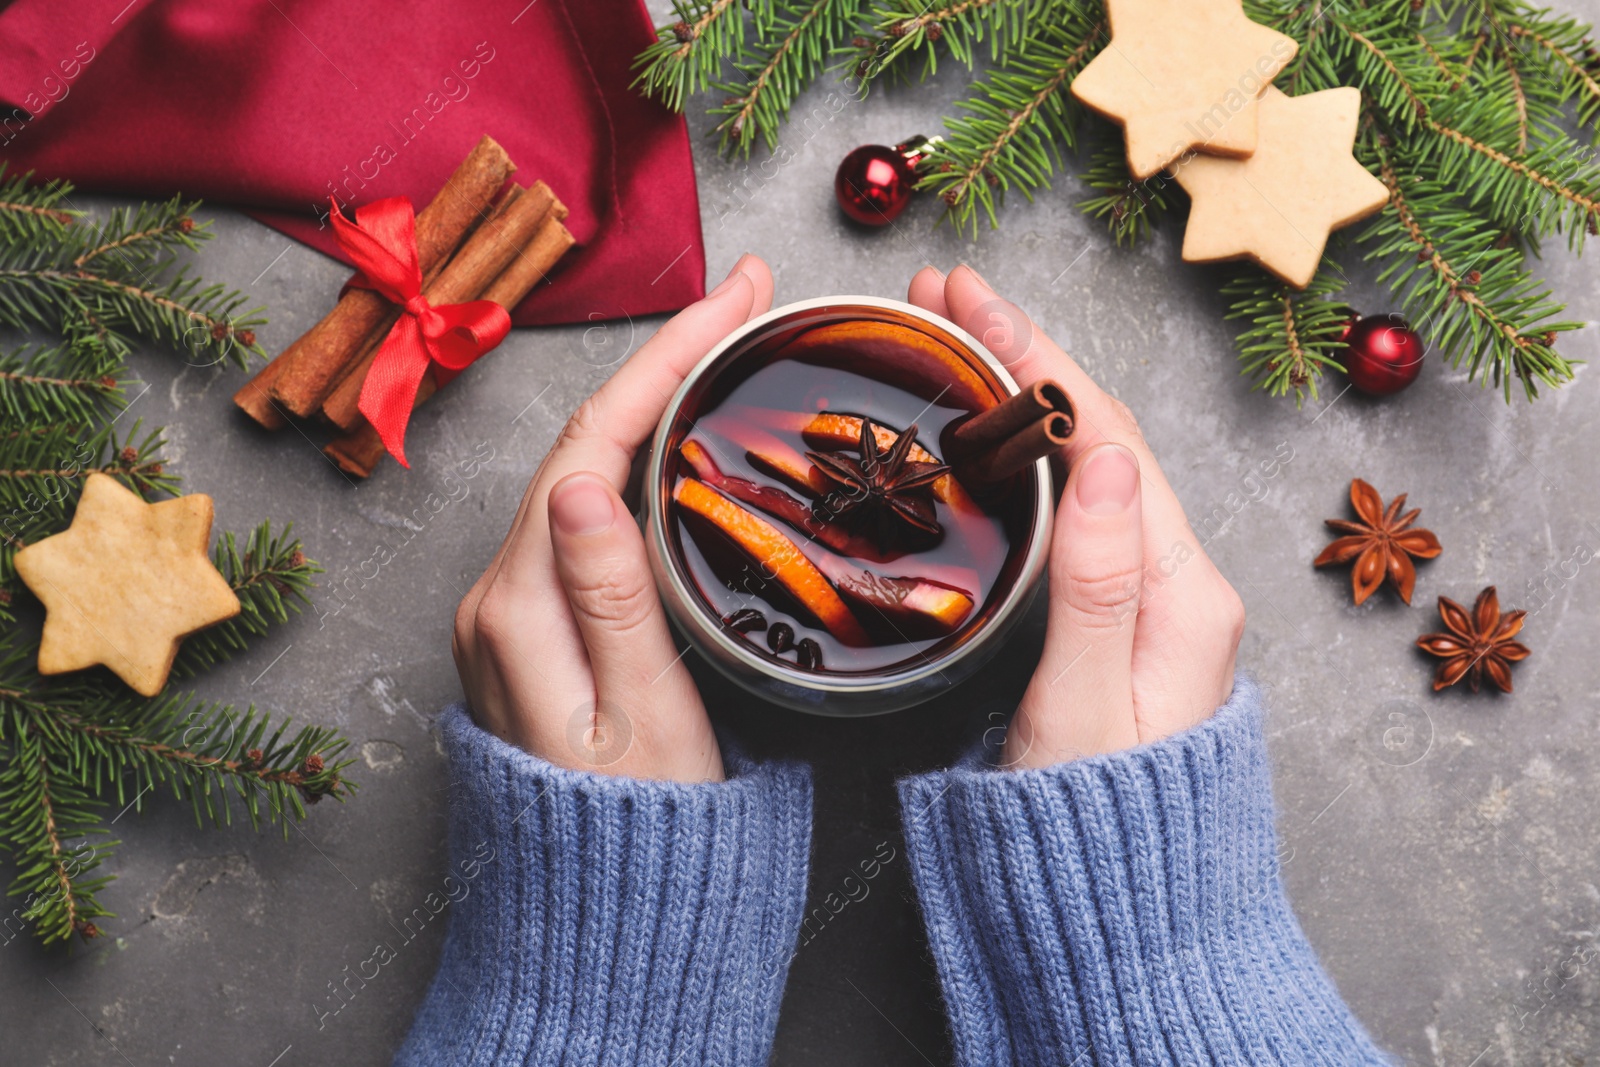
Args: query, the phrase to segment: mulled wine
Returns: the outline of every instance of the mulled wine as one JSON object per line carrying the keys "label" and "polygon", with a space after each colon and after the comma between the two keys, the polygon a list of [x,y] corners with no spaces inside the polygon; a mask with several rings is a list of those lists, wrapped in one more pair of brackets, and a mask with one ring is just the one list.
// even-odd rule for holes
{"label": "mulled wine", "polygon": [[715,363],[686,393],[659,444],[666,541],[700,608],[728,639],[778,668],[821,678],[872,675],[930,666],[983,630],[1014,590],[1041,530],[1040,455],[1062,443],[1071,426],[1066,396],[1011,397],[1002,373],[914,320],[836,317],[823,314],[790,316]]}

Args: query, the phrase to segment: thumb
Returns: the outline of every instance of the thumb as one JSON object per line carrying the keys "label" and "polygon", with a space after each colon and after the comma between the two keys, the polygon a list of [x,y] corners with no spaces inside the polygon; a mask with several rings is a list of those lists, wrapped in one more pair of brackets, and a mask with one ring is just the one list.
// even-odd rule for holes
{"label": "thumb", "polygon": [[694,684],[672,639],[652,580],[642,536],[612,485],[593,473],[579,472],[565,478],[551,489],[548,506],[556,569],[588,656],[594,683],[593,706],[585,705],[590,719],[579,746],[586,768],[624,774],[641,762],[655,771],[649,776],[688,781],[721,778],[720,758]]}
{"label": "thumb", "polygon": [[1060,505],[1050,565],[1050,604],[1044,653],[1007,739],[1007,764],[1034,768],[1082,756],[1132,747],[1138,741],[1132,693],[1132,659],[1136,617],[1141,599],[1143,558],[1140,471],[1133,453],[1121,445],[1106,443],[1088,450],[1074,467]]}

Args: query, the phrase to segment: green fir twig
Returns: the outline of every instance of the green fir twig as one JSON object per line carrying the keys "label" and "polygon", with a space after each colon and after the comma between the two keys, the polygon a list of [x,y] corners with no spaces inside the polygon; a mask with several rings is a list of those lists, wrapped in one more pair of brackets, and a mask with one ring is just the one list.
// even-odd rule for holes
{"label": "green fir twig", "polygon": [[729,94],[721,105],[711,109],[711,115],[722,117],[716,127],[723,148],[748,154],[758,135],[770,149],[776,146],[778,131],[796,96],[811,82],[858,18],[860,0],[815,0],[793,12],[780,10],[760,31],[750,58],[733,62],[743,81],[718,81],[715,90]]}
{"label": "green fir twig", "polygon": [[957,105],[965,114],[946,120],[944,140],[933,149],[919,187],[936,189],[955,228],[976,234],[980,215],[997,226],[997,208],[1007,191],[1016,190],[1030,200],[1035,190],[1047,187],[1060,162],[1060,150],[1074,148],[1081,111],[1073,102],[1067,89],[1072,79],[1092,59],[1105,42],[1104,22],[1081,17],[1045,27],[1031,47],[1008,60],[975,87],[975,91]]}
{"label": "green fir twig", "polygon": [[[18,216],[45,219],[30,226],[0,225],[0,325],[70,334],[91,325],[113,351],[122,355],[133,337],[162,342],[184,351],[194,362],[230,361],[242,367],[251,354],[261,354],[254,332],[264,321],[257,309],[246,309],[246,296],[219,284],[204,285],[177,261],[179,253],[196,250],[210,236],[208,224],[193,220],[198,202],[175,199],[166,202],[112,210],[102,225],[87,225],[76,217],[70,225],[46,216]],[[70,193],[71,185],[59,182],[34,198],[36,206],[58,203]],[[0,186],[2,197],[13,182]]]}

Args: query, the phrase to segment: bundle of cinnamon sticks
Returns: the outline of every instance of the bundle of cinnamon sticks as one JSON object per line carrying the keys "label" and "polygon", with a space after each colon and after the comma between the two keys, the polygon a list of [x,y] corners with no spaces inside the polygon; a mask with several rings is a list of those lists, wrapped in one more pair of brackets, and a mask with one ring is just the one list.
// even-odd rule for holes
{"label": "bundle of cinnamon sticks", "polygon": [[[516,168],[502,147],[486,135],[416,218],[415,235],[425,299],[434,306],[489,299],[511,310],[544,278],[575,241],[562,222],[568,211],[541,180],[526,188],[506,180]],[[292,418],[321,418],[343,432],[323,450],[345,473],[364,478],[370,475],[386,451],[378,435],[357,409],[364,377],[400,313],[388,300],[371,290],[351,287],[344,292],[331,312],[264,368],[233,397],[237,406],[266,429],[279,429]],[[419,387],[416,404],[424,403],[439,387],[431,369]]]}

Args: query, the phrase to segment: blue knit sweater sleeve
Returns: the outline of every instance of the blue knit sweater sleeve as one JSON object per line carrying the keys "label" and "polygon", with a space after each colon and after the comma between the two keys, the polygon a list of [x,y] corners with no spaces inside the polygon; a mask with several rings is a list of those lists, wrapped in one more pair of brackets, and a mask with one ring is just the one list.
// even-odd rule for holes
{"label": "blue knit sweater sleeve", "polygon": [[770,1053],[783,986],[804,906],[811,824],[811,787],[808,772],[795,766],[730,764],[730,780],[689,786],[562,770],[506,744],[476,726],[459,704],[445,712],[440,725],[452,780],[450,827],[451,912],[441,963],[395,1064],[433,1067],[649,1064],[685,1066],[762,1064]]}
{"label": "blue knit sweater sleeve", "polygon": [[945,998],[959,1065],[982,1066],[1386,1064],[1339,998],[1291,912],[1279,875],[1260,693],[1242,678],[1228,703],[1204,724],[1155,744],[1039,770],[1009,771],[973,766],[909,778],[900,787],[911,867]]}

